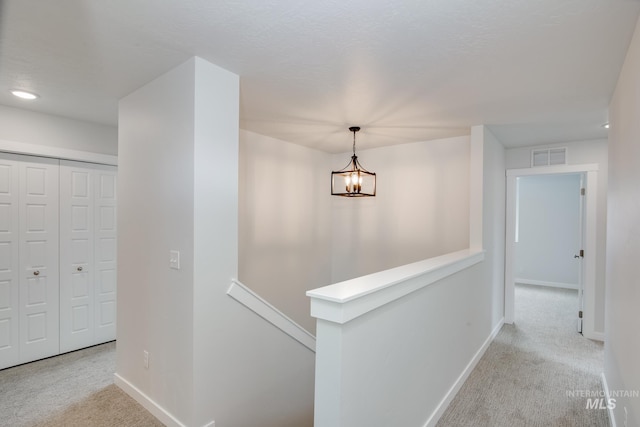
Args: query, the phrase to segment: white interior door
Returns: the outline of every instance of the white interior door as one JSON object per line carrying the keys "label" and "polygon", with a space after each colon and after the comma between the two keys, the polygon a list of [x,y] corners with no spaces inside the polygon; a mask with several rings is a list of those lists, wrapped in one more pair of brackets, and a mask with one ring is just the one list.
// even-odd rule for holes
{"label": "white interior door", "polygon": [[95,281],[96,297],[95,322],[96,328],[95,333],[96,343],[105,342],[116,339],[116,281],[117,277],[116,236],[117,229],[116,212],[116,194],[117,172],[116,167],[96,165],[95,178],[95,233],[96,245],[95,268]]}
{"label": "white interior door", "polygon": [[20,362],[26,362],[54,355],[59,353],[59,262],[58,255],[59,249],[58,232],[59,228],[58,217],[58,159],[33,159],[19,163],[20,177],[20,239],[21,243],[20,258],[21,275],[20,280]]}
{"label": "white interior door", "polygon": [[94,178],[92,170],[82,163],[66,161],[61,161],[60,168],[60,351],[65,352],[94,345],[94,281],[93,276],[94,264]]}
{"label": "white interior door", "polygon": [[61,331],[60,340],[62,353],[115,339],[116,323],[116,168],[102,165],[89,165],[79,162],[62,161],[60,174],[61,190],[60,224],[61,230],[61,310],[60,319]]}
{"label": "white interior door", "polygon": [[577,331],[581,334],[583,331],[583,320],[584,298],[584,253],[583,249],[585,240],[585,205],[586,183],[584,172],[580,178],[580,189],[579,218],[579,246],[577,249],[577,253],[573,256],[579,261],[578,286],[578,304]]}
{"label": "white interior door", "polygon": [[19,352],[20,346],[19,331],[19,323],[20,303],[19,299],[20,281],[19,250],[20,246],[19,217],[19,170],[17,161],[10,160],[13,156],[4,155],[0,160],[0,370],[19,363]]}
{"label": "white interior door", "polygon": [[116,328],[116,167],[0,153],[0,369],[115,339]]}

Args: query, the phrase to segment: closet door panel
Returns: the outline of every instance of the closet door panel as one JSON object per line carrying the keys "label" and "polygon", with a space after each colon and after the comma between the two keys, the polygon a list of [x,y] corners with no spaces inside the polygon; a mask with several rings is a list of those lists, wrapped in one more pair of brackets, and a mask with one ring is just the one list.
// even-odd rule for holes
{"label": "closet door panel", "polygon": [[19,252],[20,248],[19,217],[19,174],[18,163],[14,160],[10,160],[15,157],[3,154],[0,158],[0,370],[19,363],[20,338],[19,333],[19,311],[20,303],[19,298],[20,282]]}
{"label": "closet door panel", "polygon": [[58,354],[59,350],[59,302],[58,213],[58,177],[59,169],[57,159],[31,159],[19,163],[19,209],[21,221],[20,226],[20,267],[22,274],[20,288],[20,362],[22,363]]}
{"label": "closet door panel", "polygon": [[60,172],[60,231],[61,235],[60,246],[60,351],[65,352],[94,345],[94,280],[93,276],[94,256],[94,179],[93,172],[86,164],[68,161],[61,161]]}
{"label": "closet door panel", "polygon": [[115,339],[116,315],[116,167],[0,153],[0,369]]}
{"label": "closet door panel", "polygon": [[117,224],[116,217],[116,193],[117,171],[115,167],[103,166],[97,166],[95,173],[96,188],[95,209],[95,222],[96,254],[95,279],[96,299],[95,322],[96,328],[95,335],[96,343],[106,342],[116,339],[116,270],[117,266],[116,241]]}

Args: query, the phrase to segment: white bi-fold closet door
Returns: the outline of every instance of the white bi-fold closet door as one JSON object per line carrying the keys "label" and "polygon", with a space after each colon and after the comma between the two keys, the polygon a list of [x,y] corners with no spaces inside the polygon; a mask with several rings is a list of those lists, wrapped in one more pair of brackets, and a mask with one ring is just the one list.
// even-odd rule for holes
{"label": "white bi-fold closet door", "polygon": [[0,153],[0,369],[115,339],[116,309],[116,167],[44,158]]}
{"label": "white bi-fold closet door", "polygon": [[115,167],[60,160],[60,352],[66,352],[115,339],[116,317],[116,171]]}
{"label": "white bi-fold closet door", "polygon": [[59,296],[58,221],[58,160],[33,158],[4,154],[0,158],[0,368],[51,356],[59,352]]}

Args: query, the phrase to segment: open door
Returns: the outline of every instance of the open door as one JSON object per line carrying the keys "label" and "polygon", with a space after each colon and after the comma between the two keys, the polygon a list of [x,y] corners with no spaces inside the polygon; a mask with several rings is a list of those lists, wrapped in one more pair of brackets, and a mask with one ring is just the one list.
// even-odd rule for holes
{"label": "open door", "polygon": [[577,332],[582,334],[583,330],[583,326],[584,292],[584,254],[585,230],[585,208],[586,182],[585,175],[583,172],[580,177],[580,190],[579,217],[579,247],[574,257],[579,264],[578,271],[578,297],[577,320]]}
{"label": "open door", "polygon": [[515,268],[516,252],[516,247],[519,240],[516,232],[517,228],[517,178],[526,176],[560,174],[580,174],[584,184],[582,188],[586,188],[586,194],[580,197],[580,209],[582,214],[576,225],[580,227],[582,242],[581,247],[576,247],[574,255],[569,252],[568,257],[577,255],[575,261],[580,263],[579,268],[579,294],[577,311],[578,327],[586,338],[598,340],[602,340],[602,336],[594,331],[596,304],[595,293],[596,271],[596,230],[597,208],[598,166],[593,163],[583,165],[567,165],[539,167],[507,170],[506,201],[505,266],[505,284],[504,311],[505,323],[513,324],[515,316],[515,282],[517,272]]}

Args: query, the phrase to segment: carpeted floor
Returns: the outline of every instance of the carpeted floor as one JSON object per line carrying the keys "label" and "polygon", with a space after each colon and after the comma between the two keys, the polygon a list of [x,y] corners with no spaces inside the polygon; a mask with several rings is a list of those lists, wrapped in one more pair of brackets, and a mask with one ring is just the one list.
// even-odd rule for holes
{"label": "carpeted floor", "polygon": [[603,389],[599,378],[603,368],[603,346],[600,342],[588,340],[576,332],[577,291],[526,285],[516,285],[516,320],[514,325],[505,325],[487,351],[439,421],[436,427],[516,427],[520,426],[565,427],[609,426],[607,409],[587,409],[587,398],[580,395],[580,391],[599,392]]}
{"label": "carpeted floor", "polygon": [[113,374],[115,370],[115,342],[113,342],[0,371],[0,426],[15,427],[148,427],[163,425],[140,405],[113,384]]}

